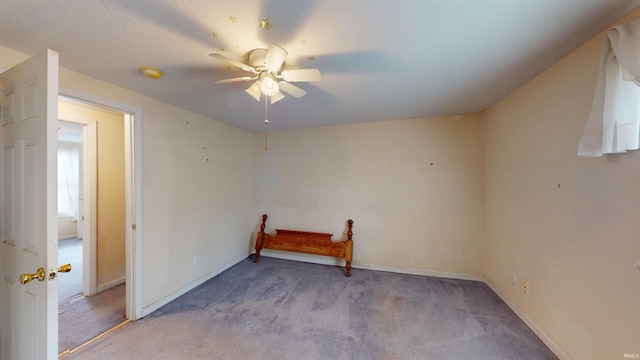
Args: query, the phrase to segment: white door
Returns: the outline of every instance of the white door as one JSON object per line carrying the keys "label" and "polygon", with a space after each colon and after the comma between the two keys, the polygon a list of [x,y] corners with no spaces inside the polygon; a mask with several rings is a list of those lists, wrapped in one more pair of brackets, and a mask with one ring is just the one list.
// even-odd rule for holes
{"label": "white door", "polygon": [[[57,157],[58,54],[50,49],[0,74],[0,168],[0,285],[0,360],[24,359],[57,359],[58,340],[56,267],[57,268]],[[37,277],[28,283],[21,284],[21,275],[37,274],[39,267],[45,271],[41,282]]]}

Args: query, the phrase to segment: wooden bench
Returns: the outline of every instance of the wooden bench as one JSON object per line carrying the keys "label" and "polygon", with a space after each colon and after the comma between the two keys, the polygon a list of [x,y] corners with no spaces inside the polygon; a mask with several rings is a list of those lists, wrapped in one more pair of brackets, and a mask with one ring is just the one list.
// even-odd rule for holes
{"label": "wooden bench", "polygon": [[350,276],[353,247],[352,232],[353,221],[350,218],[347,222],[348,229],[346,240],[334,241],[330,240],[334,234],[276,229],[276,235],[270,235],[265,232],[266,221],[268,217],[265,213],[262,217],[262,223],[256,239],[254,263],[259,262],[260,253],[262,249],[268,249],[288,251],[335,257],[345,259],[345,276]]}

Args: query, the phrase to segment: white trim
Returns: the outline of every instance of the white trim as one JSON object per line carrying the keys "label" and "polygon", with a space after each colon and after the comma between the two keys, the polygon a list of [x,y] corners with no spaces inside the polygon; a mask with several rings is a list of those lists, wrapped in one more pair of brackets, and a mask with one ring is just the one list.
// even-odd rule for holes
{"label": "white trim", "polygon": [[495,288],[491,282],[485,279],[484,278],[484,283],[520,318],[539,338],[560,360],[570,360],[570,358],[567,354],[563,352],[561,348],[549,337],[527,316],[514,304],[508,300],[503,295],[497,288]]}
{"label": "white trim", "polygon": [[59,93],[63,96],[78,100],[84,103],[88,103],[94,106],[107,110],[117,110],[118,112],[131,113],[139,113],[140,109],[135,107],[112,100],[79,91],[71,88],[59,86]]}
{"label": "white trim", "polygon": [[[269,249],[261,249],[261,257],[263,256],[276,258],[288,260],[312,263],[317,264],[333,266],[344,267],[344,259],[326,256],[315,255],[300,253],[285,251],[281,251]],[[352,267],[354,264],[352,261]]]}
{"label": "white trim", "polygon": [[226,270],[247,258],[251,253],[247,253],[238,257],[235,259],[217,268],[211,272],[203,276],[178,290],[167,296],[143,308],[142,313],[143,317],[148,315],[183,295]]}
{"label": "white trim", "polygon": [[372,270],[395,273],[404,274],[426,276],[462,280],[484,282],[485,280],[483,277],[475,275],[462,273],[455,273],[435,271],[423,269],[408,268],[389,266],[385,266],[369,264],[354,263],[352,263],[352,267],[361,269]]}
{"label": "white trim", "polygon": [[[474,281],[485,282],[484,277],[470,274],[444,272],[421,269],[399,267],[378,265],[356,262],[352,262],[352,268],[371,270],[395,273],[426,276]],[[339,258],[320,256],[291,252],[264,249],[260,251],[262,256],[272,257],[289,260],[306,262],[325,265],[344,267],[344,260]]]}
{"label": "white trim", "polygon": [[131,311],[131,320],[136,320],[143,317],[143,290],[142,286],[143,272],[143,235],[143,210],[142,173],[142,114],[140,109],[132,113],[134,117],[133,122],[133,153],[133,159],[134,163],[133,170],[133,176],[134,182],[132,188],[133,193],[132,200],[136,205],[132,214],[137,226],[134,236],[130,245],[131,253],[133,258],[130,263],[132,265],[130,278],[136,279],[131,288],[131,303],[134,307]]}
{"label": "white trim", "polygon": [[122,278],[117,279],[101,285],[97,287],[97,293],[107,290],[122,284],[126,282],[126,278],[124,277],[120,277]]}
{"label": "white trim", "polygon": [[[141,118],[140,112],[125,114],[124,118],[125,134],[125,190],[126,194],[125,215],[127,220],[126,229],[126,265],[127,263],[126,274],[127,278],[131,278],[142,279],[142,250],[141,237],[142,225],[141,221],[142,217],[141,208],[142,201],[140,188],[141,184],[140,177],[142,171],[136,171],[136,164],[141,164],[141,141],[136,135],[140,133],[141,127],[141,121],[135,121]],[[142,317],[142,296],[136,296],[133,294],[141,294],[142,284],[140,283],[136,290],[133,283],[127,283],[127,290],[126,311],[127,319],[136,320]]]}
{"label": "white trim", "polygon": [[82,207],[82,221],[83,255],[83,294],[87,296],[94,295],[97,291],[97,182],[97,122],[88,122],[83,126],[82,159],[82,190],[83,194]]}

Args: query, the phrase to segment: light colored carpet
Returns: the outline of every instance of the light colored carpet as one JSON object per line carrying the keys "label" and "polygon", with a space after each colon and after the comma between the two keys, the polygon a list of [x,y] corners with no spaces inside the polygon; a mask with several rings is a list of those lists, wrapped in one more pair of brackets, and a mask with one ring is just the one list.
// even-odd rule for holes
{"label": "light colored carpet", "polygon": [[307,359],[352,359],[375,360],[408,359],[492,359],[557,359],[554,355],[496,295],[483,283],[353,269],[351,278],[344,277],[341,268],[264,257],[259,264],[252,263],[250,257],[143,319],[126,325],[114,332],[70,355],[66,359]]}
{"label": "light colored carpet", "polygon": [[58,273],[58,298],[60,302],[67,298],[75,296],[82,293],[82,270],[83,266],[82,249],[82,240],[75,238],[69,239],[59,240],[58,245],[58,267],[69,262],[72,266],[72,270],[68,273]]}

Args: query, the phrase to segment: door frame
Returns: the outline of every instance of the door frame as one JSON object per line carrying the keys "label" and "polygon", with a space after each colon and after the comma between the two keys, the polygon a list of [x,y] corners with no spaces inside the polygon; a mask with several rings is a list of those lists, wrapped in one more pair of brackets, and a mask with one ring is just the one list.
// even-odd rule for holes
{"label": "door frame", "polygon": [[125,204],[126,264],[126,283],[125,288],[126,318],[134,321],[143,317],[142,306],[142,193],[141,189],[142,179],[141,159],[142,155],[142,113],[141,109],[105,98],[89,94],[66,87],[59,86],[59,95],[101,108],[118,111],[124,113],[125,153]]}
{"label": "door frame", "polygon": [[[83,223],[82,227],[83,243],[83,294],[89,296],[96,293],[97,283],[97,122],[93,121],[89,123],[83,124],[82,135],[83,140],[82,145],[82,192],[83,196],[82,207],[82,216]],[[83,217],[88,214],[87,218]]]}

